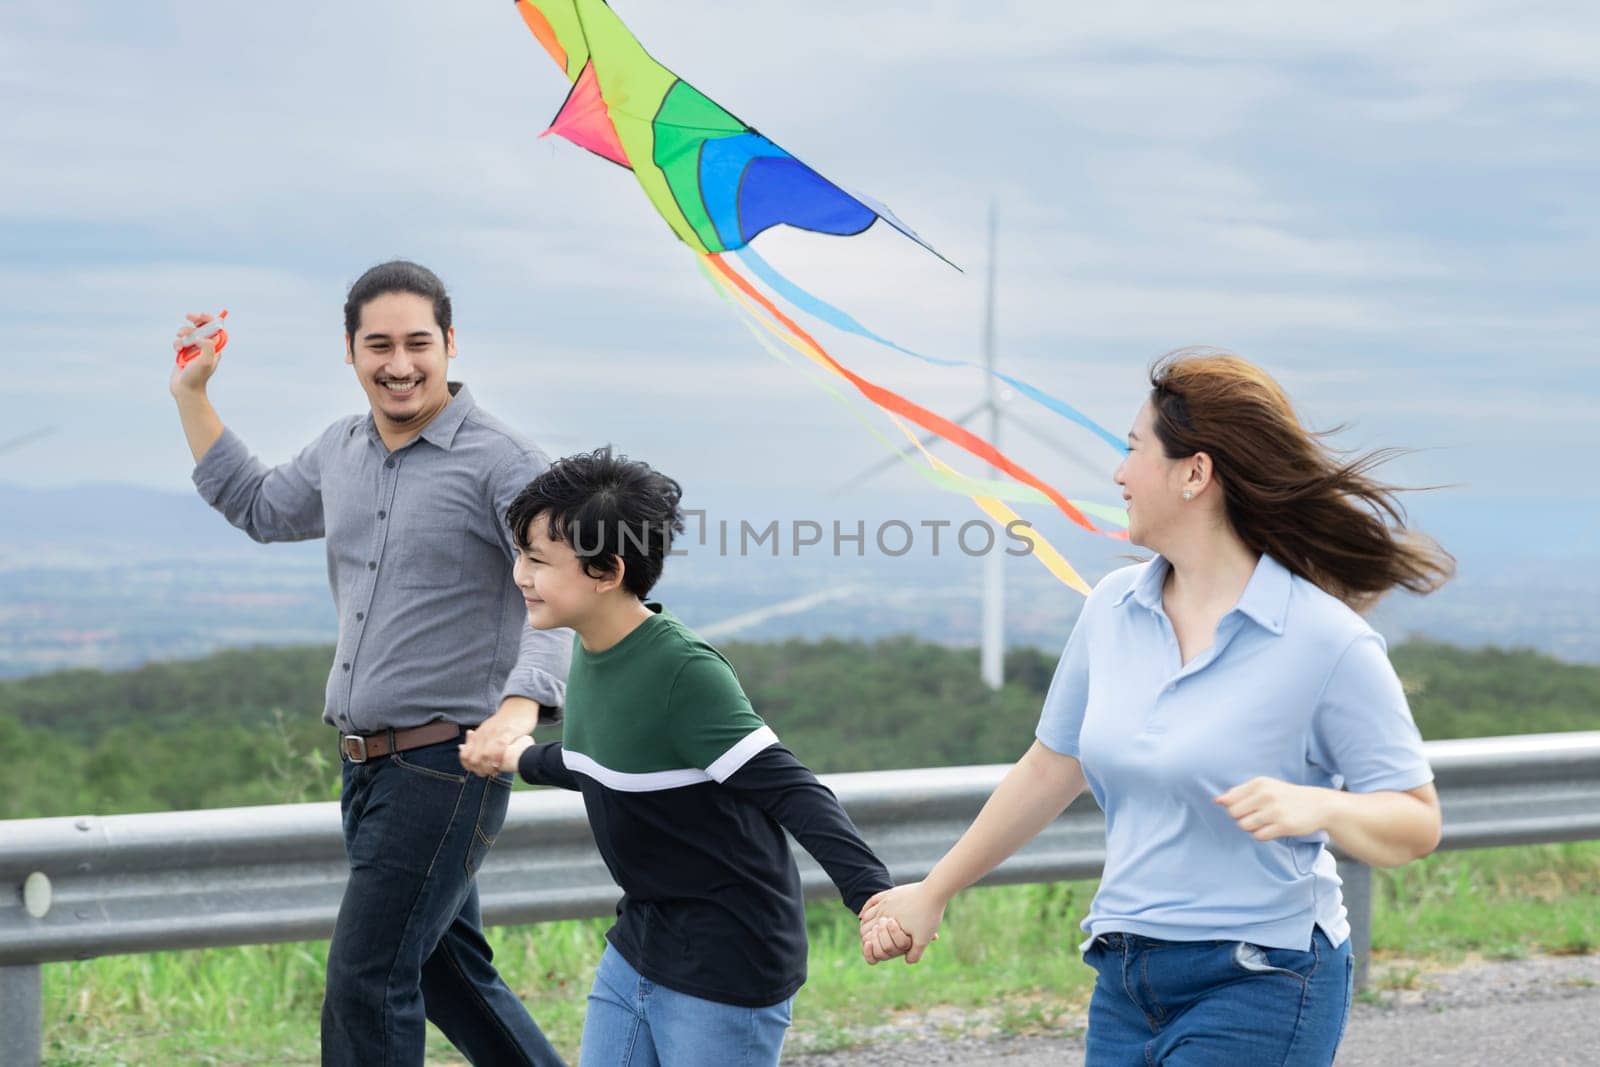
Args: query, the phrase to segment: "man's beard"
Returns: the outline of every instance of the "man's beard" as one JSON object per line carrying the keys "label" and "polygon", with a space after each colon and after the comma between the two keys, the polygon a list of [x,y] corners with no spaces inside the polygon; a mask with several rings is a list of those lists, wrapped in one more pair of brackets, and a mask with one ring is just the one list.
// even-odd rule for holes
{"label": "man's beard", "polygon": [[[422,408],[415,412],[396,414],[380,408],[386,419],[395,425],[403,425],[426,413],[427,404],[424,399]],[[388,394],[387,387],[380,383],[376,386],[380,394]],[[420,394],[422,388],[419,383],[418,391]]]}

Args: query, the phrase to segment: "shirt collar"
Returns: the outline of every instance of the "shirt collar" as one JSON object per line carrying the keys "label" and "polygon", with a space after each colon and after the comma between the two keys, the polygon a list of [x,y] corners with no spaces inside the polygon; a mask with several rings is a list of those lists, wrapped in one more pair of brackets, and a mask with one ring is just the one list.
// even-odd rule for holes
{"label": "shirt collar", "polygon": [[420,432],[419,437],[446,451],[450,450],[457,432],[475,406],[474,398],[463,382],[449,382],[448,387],[452,395],[451,401]]}
{"label": "shirt collar", "polygon": [[[1273,634],[1282,635],[1292,586],[1292,575],[1282,564],[1264,552],[1234,609]],[[1158,555],[1144,565],[1142,572],[1132,585],[1117,598],[1115,605],[1121,606],[1131,599],[1148,610],[1155,611],[1159,609],[1163,584],[1171,564]]]}
{"label": "shirt collar", "polygon": [[[448,452],[451,448],[455,437],[466,418],[475,407],[475,402],[468,388],[462,382],[449,382],[448,387],[452,398],[442,410],[425,426],[416,439],[424,440]],[[381,438],[377,431],[374,415],[369,411],[366,416],[364,424],[370,437],[381,445]]]}
{"label": "shirt collar", "polygon": [[1235,609],[1250,618],[1263,628],[1274,634],[1283,634],[1292,586],[1292,575],[1282,564],[1268,554],[1263,553]]}
{"label": "shirt collar", "polygon": [[1161,599],[1161,592],[1165,577],[1170,565],[1162,556],[1157,555],[1144,564],[1139,576],[1133,584],[1119,596],[1115,603],[1117,607],[1122,605],[1132,598],[1141,606],[1152,611],[1159,607]]}

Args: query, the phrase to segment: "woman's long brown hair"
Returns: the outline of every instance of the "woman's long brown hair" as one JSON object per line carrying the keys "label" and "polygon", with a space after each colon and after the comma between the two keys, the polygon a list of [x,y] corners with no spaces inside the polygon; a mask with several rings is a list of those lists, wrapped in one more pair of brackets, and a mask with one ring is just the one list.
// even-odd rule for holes
{"label": "woman's long brown hair", "polygon": [[1231,526],[1250,549],[1270,555],[1289,569],[1360,611],[1395,586],[1423,594],[1435,590],[1454,574],[1455,559],[1430,537],[1409,528],[1395,488],[1373,479],[1368,472],[1397,453],[1392,448],[1346,458],[1302,426],[1286,394],[1266,372],[1235,355],[1183,349],[1158,360],[1151,373],[1155,433],[1169,459],[1205,452],[1211,457]]}

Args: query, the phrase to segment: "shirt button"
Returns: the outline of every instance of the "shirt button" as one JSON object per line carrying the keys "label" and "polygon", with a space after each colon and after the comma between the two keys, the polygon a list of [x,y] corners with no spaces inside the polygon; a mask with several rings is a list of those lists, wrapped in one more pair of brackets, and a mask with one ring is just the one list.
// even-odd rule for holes
{"label": "shirt button", "polygon": [[364,618],[364,612],[357,612],[355,616],[356,621],[362,621]]}
{"label": "shirt button", "polygon": [[349,672],[351,668],[351,664],[347,662],[342,665],[344,672]]}
{"label": "shirt button", "polygon": [[391,458],[386,460],[385,467],[391,469],[395,467],[395,460]]}
{"label": "shirt button", "polygon": [[369,571],[375,571],[377,568],[377,563],[374,561],[369,561],[368,565]]}
{"label": "shirt button", "polygon": [[387,513],[385,509],[380,509],[377,513],[377,517],[381,520],[386,519]]}

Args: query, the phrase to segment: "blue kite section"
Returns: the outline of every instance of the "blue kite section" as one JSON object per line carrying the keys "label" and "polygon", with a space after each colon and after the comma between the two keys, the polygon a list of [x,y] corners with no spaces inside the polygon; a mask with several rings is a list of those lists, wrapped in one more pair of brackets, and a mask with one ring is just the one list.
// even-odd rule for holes
{"label": "blue kite section", "polygon": [[700,188],[708,214],[724,246],[737,249],[771,226],[786,224],[810,231],[843,236],[859,233],[873,223],[878,213],[832,183],[763,136],[752,132],[727,137],[709,138],[702,145],[699,161]]}
{"label": "blue kite section", "polygon": [[845,236],[856,234],[870,226],[877,217],[875,212],[787,153],[752,159],[739,186],[739,220],[743,244],[772,226],[786,224],[815,232]]}

